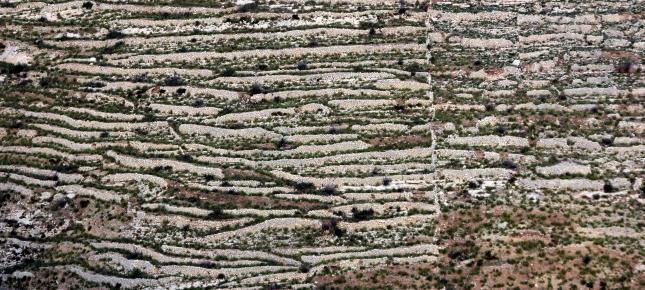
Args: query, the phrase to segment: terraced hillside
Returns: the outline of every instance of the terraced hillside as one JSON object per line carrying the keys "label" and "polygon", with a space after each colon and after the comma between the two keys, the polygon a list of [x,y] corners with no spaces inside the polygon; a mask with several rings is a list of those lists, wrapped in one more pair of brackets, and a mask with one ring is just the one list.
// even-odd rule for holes
{"label": "terraced hillside", "polygon": [[374,289],[645,288],[644,244],[645,88],[641,65],[645,46],[644,5],[639,1],[426,1],[358,0],[21,2],[6,1],[0,9],[2,25],[0,132],[0,288],[17,289]]}

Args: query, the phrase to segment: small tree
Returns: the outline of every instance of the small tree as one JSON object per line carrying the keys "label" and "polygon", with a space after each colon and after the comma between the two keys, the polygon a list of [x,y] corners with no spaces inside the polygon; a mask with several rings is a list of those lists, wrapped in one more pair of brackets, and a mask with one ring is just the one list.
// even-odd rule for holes
{"label": "small tree", "polygon": [[499,134],[504,134],[506,132],[506,128],[505,130],[504,126],[500,125],[495,128],[495,132]]}
{"label": "small tree", "polygon": [[279,149],[280,149],[284,148],[287,144],[287,142],[284,138],[280,138],[276,143],[276,147]]}
{"label": "small tree", "polygon": [[311,267],[311,265],[307,263],[302,263],[299,268],[299,271],[302,273],[308,273]]}
{"label": "small tree", "polygon": [[326,185],[321,189],[321,193],[326,196],[333,195],[336,191],[335,187],[331,185]]}
{"label": "small tree", "polygon": [[407,69],[411,74],[413,77],[416,73],[417,72],[421,70],[421,66],[420,64],[416,62],[411,62],[407,67]]}
{"label": "small tree", "polygon": [[258,94],[265,93],[265,90],[262,84],[256,82],[252,84],[250,90],[250,94],[253,95]]}
{"label": "small tree", "polygon": [[67,204],[67,199],[66,197],[61,195],[59,197],[57,194],[51,202],[50,207],[53,210],[58,210],[64,208]]}
{"label": "small tree", "polygon": [[187,154],[183,154],[181,155],[180,156],[180,160],[187,162],[191,162],[193,159],[193,157],[191,155]]}
{"label": "small tree", "polygon": [[358,209],[354,207],[351,211],[352,211],[352,217],[357,220],[365,220],[369,219],[374,215],[374,211],[372,208],[366,209]]}
{"label": "small tree", "polygon": [[193,105],[193,106],[198,107],[202,107],[204,104],[204,100],[202,98],[198,98],[194,100]]}
{"label": "small tree", "polygon": [[401,15],[402,15],[406,13],[406,5],[405,0],[401,0],[399,1],[399,5],[398,14]]}
{"label": "small tree", "polygon": [[179,86],[183,84],[184,83],[180,76],[175,74],[170,76],[169,76],[164,79],[164,84],[167,86]]}
{"label": "small tree", "polygon": [[504,168],[511,169],[516,169],[517,167],[515,163],[511,160],[510,159],[506,159],[502,161],[502,165]]}
{"label": "small tree", "polygon": [[612,145],[614,141],[613,139],[609,137],[605,137],[604,139],[603,137],[601,143],[607,146],[611,146]]}
{"label": "small tree", "polygon": [[603,191],[606,193],[609,193],[614,192],[614,188],[612,184],[610,182],[606,182],[603,187]]}
{"label": "small tree", "polygon": [[590,255],[587,255],[583,256],[582,260],[585,265],[589,264],[591,262],[592,258]]}
{"label": "small tree", "polygon": [[232,68],[227,66],[227,67],[224,68],[221,73],[222,76],[229,77],[234,75],[236,71]]}
{"label": "small tree", "polygon": [[303,70],[307,69],[307,64],[304,60],[300,60],[297,64],[297,69],[299,70]]}
{"label": "small tree", "polygon": [[630,59],[626,59],[622,61],[622,62],[615,66],[615,71],[619,73],[623,73],[626,74],[631,72],[633,64],[631,60]]}
{"label": "small tree", "polygon": [[299,182],[294,185],[294,187],[297,191],[301,192],[305,192],[310,191],[315,189],[315,187],[312,183],[306,182]]}
{"label": "small tree", "polygon": [[338,237],[341,237],[344,233],[343,229],[338,228],[338,221],[335,219],[328,219],[330,220],[325,220],[321,221],[322,230],[333,234]]}
{"label": "small tree", "polygon": [[111,30],[107,33],[106,38],[108,39],[124,38],[124,34],[122,32],[115,30]]}

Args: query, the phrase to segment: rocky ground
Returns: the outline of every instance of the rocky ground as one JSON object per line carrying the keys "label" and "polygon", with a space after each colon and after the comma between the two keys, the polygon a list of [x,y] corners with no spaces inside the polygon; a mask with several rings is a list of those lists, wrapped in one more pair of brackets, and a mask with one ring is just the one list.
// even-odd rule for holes
{"label": "rocky ground", "polygon": [[645,79],[642,74],[645,49],[644,5],[639,1],[545,1],[523,0],[469,1],[318,0],[230,1],[62,1],[26,2],[17,0],[1,3],[0,104],[0,289],[631,289],[645,288],[644,176],[645,166]]}

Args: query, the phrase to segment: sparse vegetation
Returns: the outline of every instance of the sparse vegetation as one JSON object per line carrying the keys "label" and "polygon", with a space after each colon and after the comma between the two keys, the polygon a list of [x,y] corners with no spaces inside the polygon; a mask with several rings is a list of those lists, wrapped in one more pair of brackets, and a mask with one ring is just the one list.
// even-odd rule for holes
{"label": "sparse vegetation", "polygon": [[0,46],[0,85],[3,89],[0,125],[0,289],[154,289],[164,288],[252,289],[642,289],[645,285],[643,270],[643,149],[642,12],[633,1],[359,1],[116,1],[96,1],[24,3],[6,0],[2,7],[4,33]]}

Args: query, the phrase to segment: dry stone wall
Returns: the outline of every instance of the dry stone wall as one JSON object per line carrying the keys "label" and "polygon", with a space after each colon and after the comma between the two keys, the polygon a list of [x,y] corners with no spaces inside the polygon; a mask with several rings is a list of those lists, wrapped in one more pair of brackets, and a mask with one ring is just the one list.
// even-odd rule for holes
{"label": "dry stone wall", "polygon": [[645,283],[643,260],[643,172],[645,165],[643,4],[638,1],[610,1],[244,0],[201,1],[131,0],[26,2],[18,0],[0,4],[0,289],[138,289],[415,289],[642,288]]}

